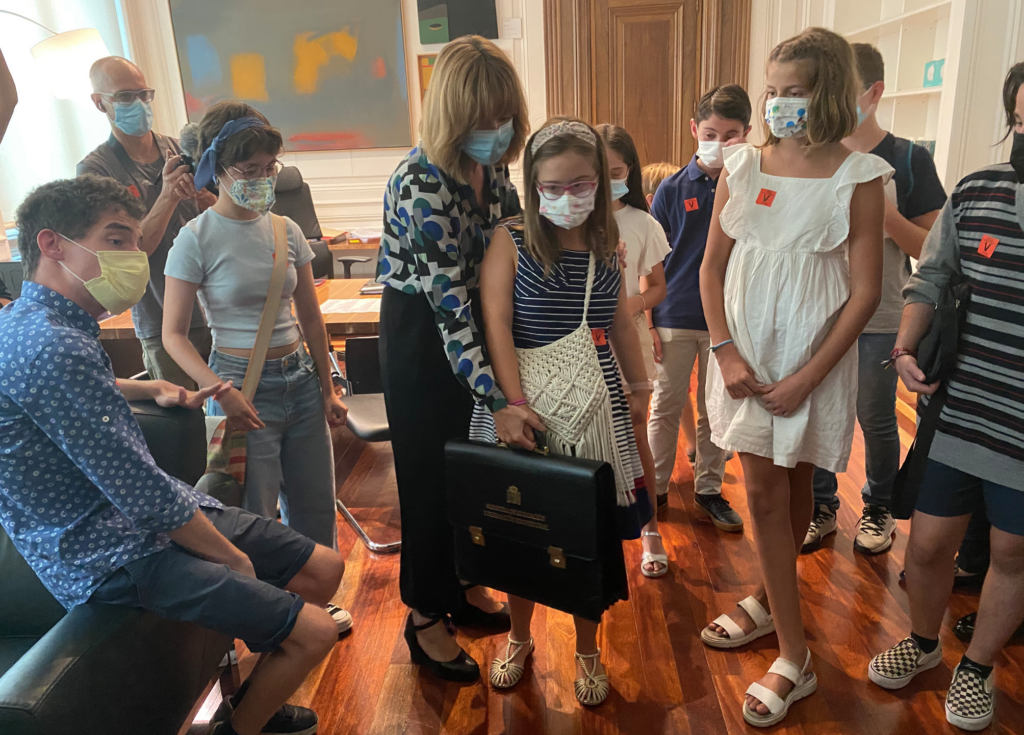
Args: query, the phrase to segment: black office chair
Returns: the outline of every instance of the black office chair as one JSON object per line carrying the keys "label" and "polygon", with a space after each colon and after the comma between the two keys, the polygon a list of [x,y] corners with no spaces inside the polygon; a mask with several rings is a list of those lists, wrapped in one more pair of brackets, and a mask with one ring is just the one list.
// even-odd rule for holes
{"label": "black office chair", "polygon": [[[348,429],[359,438],[368,442],[382,442],[391,440],[384,399],[377,337],[347,338],[345,352],[347,394],[344,399],[348,408],[347,423]],[[369,550],[375,553],[395,553],[401,548],[401,542],[377,543],[372,540],[339,498],[335,500],[338,509]]]}
{"label": "black office chair", "polygon": [[314,278],[330,278],[333,273],[329,245],[323,238],[323,234],[315,210],[309,185],[304,182],[299,168],[292,166],[284,166],[279,173],[275,189],[276,200],[271,210],[275,214],[288,217],[298,224],[316,256],[311,263]]}
{"label": "black office chair", "polygon": [[368,262],[372,260],[372,258],[368,256],[358,256],[350,255],[348,256],[341,256],[337,258],[337,262],[341,263],[343,267],[344,277],[346,279],[352,278],[351,271],[354,264],[360,264]]}

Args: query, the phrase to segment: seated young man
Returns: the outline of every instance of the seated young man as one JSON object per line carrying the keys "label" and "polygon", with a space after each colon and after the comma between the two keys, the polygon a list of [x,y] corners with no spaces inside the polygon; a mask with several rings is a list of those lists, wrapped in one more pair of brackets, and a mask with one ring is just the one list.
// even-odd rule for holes
{"label": "seated young man", "polygon": [[229,383],[194,393],[162,381],[116,381],[99,340],[98,316],[123,311],[140,298],[148,280],[148,260],[139,247],[142,205],[114,179],[91,176],[53,182],[34,190],[17,211],[17,225],[26,278],[20,298],[0,311],[0,524],[52,594],[68,609],[86,602],[143,608],[172,619],[187,620],[244,641],[252,651],[268,652],[216,731],[218,735],[316,732],[317,716],[309,710],[282,705],[337,642],[338,628],[324,608],[338,588],[345,567],[340,555],[281,524],[220,503],[157,468],[126,400],[152,398],[162,405],[194,406],[226,389]]}

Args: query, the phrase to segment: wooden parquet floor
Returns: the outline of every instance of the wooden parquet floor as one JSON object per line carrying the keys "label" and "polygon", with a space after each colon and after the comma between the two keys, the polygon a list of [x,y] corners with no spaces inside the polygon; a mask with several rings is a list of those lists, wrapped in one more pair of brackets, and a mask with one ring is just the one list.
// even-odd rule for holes
{"label": "wooden parquet floor", "polygon": [[[509,693],[496,693],[483,682],[462,686],[436,681],[411,664],[402,633],[406,611],[398,596],[399,556],[372,556],[339,518],[340,545],[349,563],[338,601],[352,612],[356,626],[292,700],[320,713],[320,735],[479,735],[503,733],[518,735],[717,734],[753,732],[743,721],[740,709],[744,688],[763,673],[778,654],[774,635],[732,653],[705,648],[697,637],[702,626],[752,591],[759,577],[749,529],[742,535],[720,533],[692,508],[692,472],[681,450],[661,528],[671,557],[671,572],[661,579],[648,580],[639,573],[640,541],[625,544],[631,597],[609,611],[599,637],[613,690],[606,704],[588,711],[577,704],[572,690],[574,641],[571,619],[563,613],[538,608],[534,621],[536,652],[522,682]],[[818,693],[796,705],[777,733],[900,734],[957,732],[944,719],[943,696],[964,647],[949,630],[949,622],[977,608],[977,593],[954,595],[943,630],[944,665],[924,674],[903,691],[886,692],[867,681],[866,667],[870,657],[907,634],[907,598],[898,581],[909,529],[902,521],[892,552],[870,559],[853,552],[852,540],[861,505],[858,491],[864,481],[862,439],[858,430],[849,472],[840,476],[839,530],[820,550],[799,560],[804,614],[819,683]],[[399,538],[396,488],[390,444],[364,445],[350,436],[340,436],[337,447],[339,495],[376,540]],[[1024,734],[1024,643],[1008,647],[999,663],[996,723],[989,732]],[[460,642],[485,668],[503,645],[504,635],[472,639],[460,633]],[[739,460],[728,463],[724,494],[749,522]],[[901,415],[904,449],[913,424]]]}

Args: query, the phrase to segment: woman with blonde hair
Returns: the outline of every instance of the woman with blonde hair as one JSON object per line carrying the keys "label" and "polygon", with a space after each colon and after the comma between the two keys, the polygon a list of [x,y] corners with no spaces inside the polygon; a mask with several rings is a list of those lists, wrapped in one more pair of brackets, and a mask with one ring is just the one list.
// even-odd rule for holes
{"label": "woman with blonde hair", "polygon": [[521,212],[518,195],[509,175],[508,164],[518,158],[529,132],[525,99],[518,76],[507,57],[493,43],[478,36],[466,36],[449,43],[439,54],[424,102],[420,143],[401,162],[388,183],[376,281],[385,285],[380,314],[380,358],[401,509],[402,543],[400,589],[403,602],[411,608],[404,633],[413,661],[446,680],[471,681],[479,677],[479,666],[450,635],[450,623],[508,631],[509,612],[480,588],[465,588],[455,573],[452,530],[447,519],[444,446],[451,439],[467,437],[474,405],[482,404],[500,426],[521,425],[525,417],[537,423],[521,406],[510,406],[494,379],[480,322],[478,296],[479,268],[498,221]]}

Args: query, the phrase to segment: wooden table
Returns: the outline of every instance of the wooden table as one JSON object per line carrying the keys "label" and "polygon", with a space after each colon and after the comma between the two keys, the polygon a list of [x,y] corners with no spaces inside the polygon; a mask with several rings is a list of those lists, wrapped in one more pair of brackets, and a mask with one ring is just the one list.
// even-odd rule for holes
{"label": "wooden table", "polygon": [[[340,337],[378,334],[379,312],[366,313],[324,314],[324,320],[329,336]],[[317,296],[320,303],[330,299],[380,299],[380,296],[360,296],[359,291],[369,281],[364,279],[337,279],[329,280],[317,287]],[[102,340],[136,340],[130,311],[100,322]]]}

